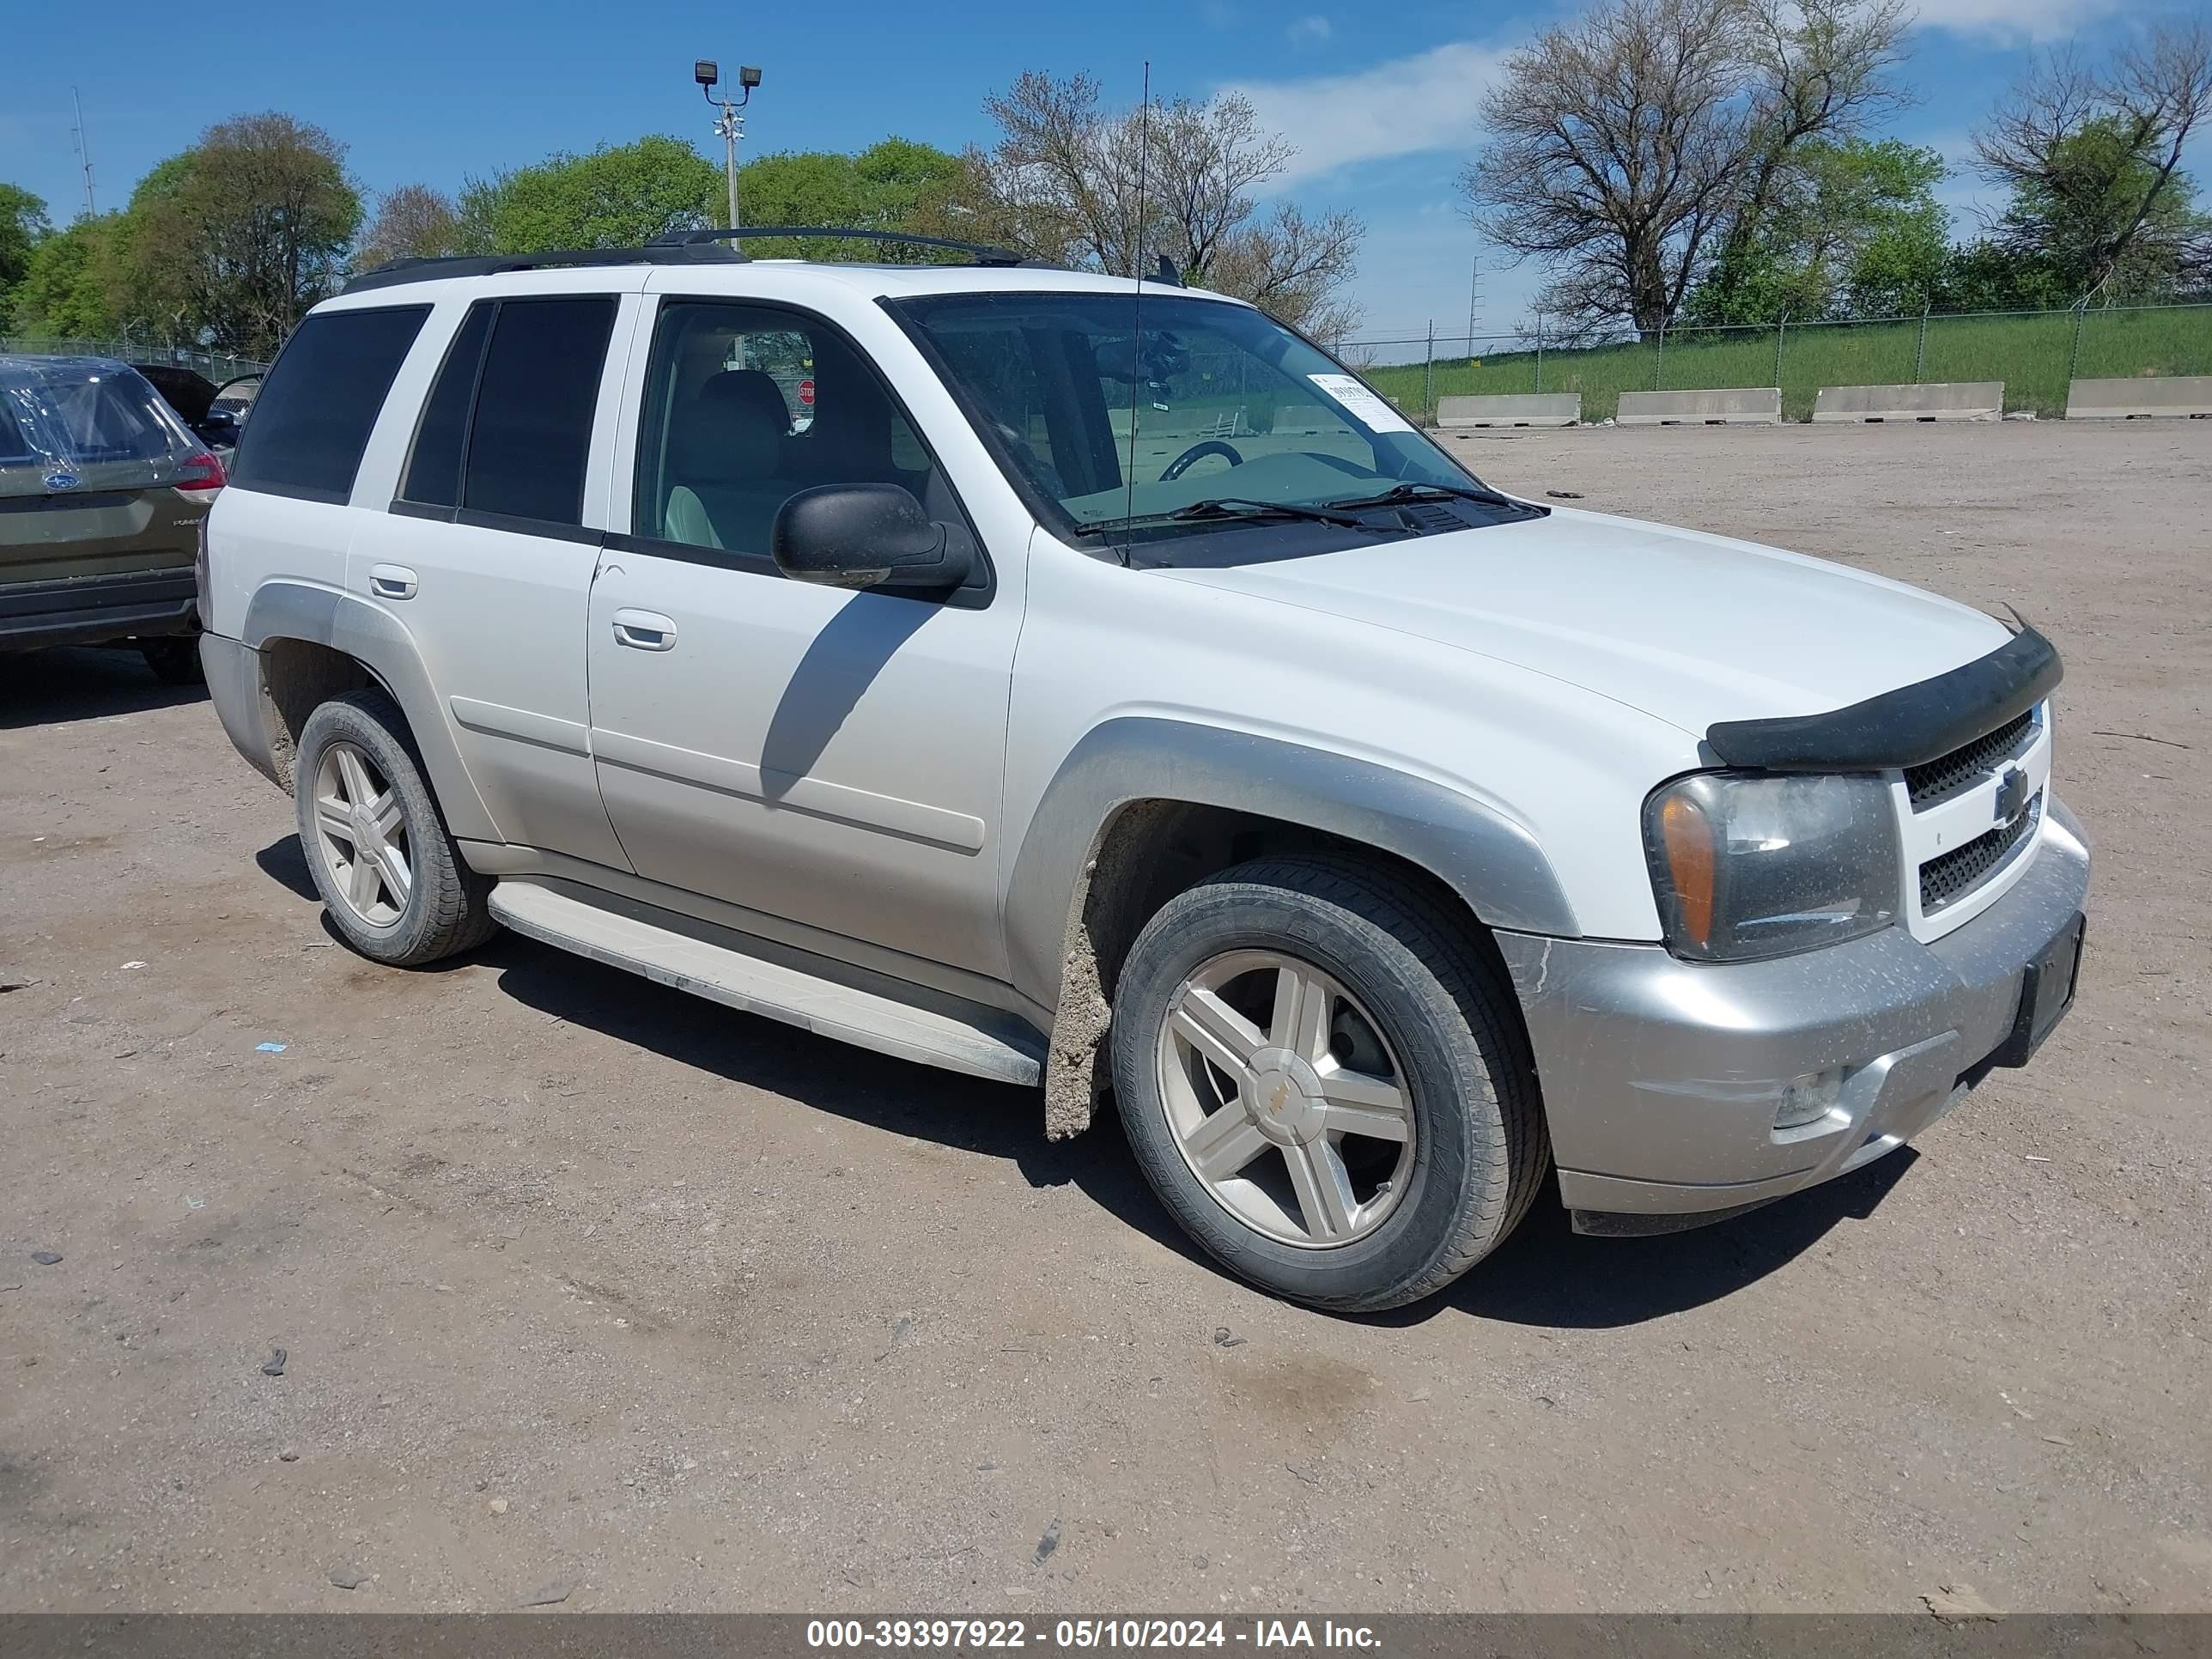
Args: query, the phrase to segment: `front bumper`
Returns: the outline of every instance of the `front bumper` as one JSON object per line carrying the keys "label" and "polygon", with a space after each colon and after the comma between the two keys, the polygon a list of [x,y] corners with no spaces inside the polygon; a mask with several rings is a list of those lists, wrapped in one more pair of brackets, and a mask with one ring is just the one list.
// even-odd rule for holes
{"label": "front bumper", "polygon": [[[1894,1150],[1945,1114],[1993,1064],[2021,1064],[2027,1048],[2014,1035],[2027,970],[2081,915],[2090,860],[2078,822],[2055,801],[2031,865],[2002,898],[1966,925],[1928,945],[1896,926],[1858,941],[1774,961],[1715,966],[1681,962],[1657,945],[1610,944],[1502,933],[1497,936],[1524,1011],[1545,1101],[1563,1200],[1591,1231],[1654,1231],[1632,1218],[1712,1218],[1843,1175]],[[1802,1130],[1772,1128],[1784,1088],[1791,1079],[1835,1066],[1846,1071],[1840,1099],[1829,1116]]]}
{"label": "front bumper", "polygon": [[21,647],[98,643],[122,638],[191,635],[197,628],[197,591],[194,570],[188,563],[177,568],[0,586],[0,647]]}

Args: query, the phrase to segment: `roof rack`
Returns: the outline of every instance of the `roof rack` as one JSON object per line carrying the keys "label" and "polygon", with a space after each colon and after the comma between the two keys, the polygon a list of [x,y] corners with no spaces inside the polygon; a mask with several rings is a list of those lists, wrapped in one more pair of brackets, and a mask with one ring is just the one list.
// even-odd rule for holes
{"label": "roof rack", "polygon": [[409,258],[390,262],[353,277],[340,292],[349,294],[410,283],[542,269],[599,267],[647,264],[719,263],[742,260],[742,254],[708,245],[658,241],[644,247],[553,251],[532,253]]}
{"label": "roof rack", "polygon": [[[860,240],[921,246],[966,253],[980,266],[1059,268],[1002,247],[895,231],[865,228],[777,225],[672,232],[653,239],[649,248],[696,247],[757,239],[799,237]],[[745,257],[741,248],[731,250],[738,258]]]}
{"label": "roof rack", "polygon": [[965,253],[978,265],[994,267],[1062,268],[1005,248],[905,233],[864,228],[777,225],[669,232],[641,246],[505,254],[410,258],[390,262],[353,277],[340,292],[349,294],[410,283],[543,269],[743,262],[748,258],[741,248],[724,245],[757,238],[825,238],[924,246]]}

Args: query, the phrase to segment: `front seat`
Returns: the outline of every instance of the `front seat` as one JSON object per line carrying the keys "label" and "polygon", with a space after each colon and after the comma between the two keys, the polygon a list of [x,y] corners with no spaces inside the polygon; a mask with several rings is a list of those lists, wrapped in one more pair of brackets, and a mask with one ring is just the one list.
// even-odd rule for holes
{"label": "front seat", "polygon": [[758,369],[723,370],[707,380],[687,409],[678,415],[670,435],[666,496],[662,518],[664,536],[677,542],[767,556],[775,514],[794,489],[792,481],[778,477],[790,418],[781,392],[770,376]]}

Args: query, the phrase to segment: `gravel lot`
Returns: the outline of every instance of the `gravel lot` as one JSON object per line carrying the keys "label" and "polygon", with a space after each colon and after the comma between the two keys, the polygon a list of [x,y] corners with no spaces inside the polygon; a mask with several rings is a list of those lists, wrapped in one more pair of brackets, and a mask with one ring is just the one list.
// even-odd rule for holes
{"label": "gravel lot", "polygon": [[392,972],[349,956],[321,926],[285,802],[232,753],[204,700],[157,688],[132,657],[85,652],[0,659],[0,1610],[502,1608],[565,1589],[564,1608],[871,1610],[1909,1609],[1949,1584],[2008,1610],[2212,1607],[2212,1163],[2204,1147],[2212,884],[2212,424],[1577,431],[1455,440],[1495,482],[1837,556],[2036,620],[2065,651],[2059,775],[2100,858],[2080,1006],[2030,1072],[2000,1074],[1920,1146],[1845,1181],[1705,1232],[1637,1243],[1577,1239],[1550,1207],[1441,1303],[1359,1323],[1268,1302],[1193,1258],[1148,1196],[1112,1124],[1059,1147],[1042,1140],[1040,1098],[852,1051],[511,939],[444,972]]}

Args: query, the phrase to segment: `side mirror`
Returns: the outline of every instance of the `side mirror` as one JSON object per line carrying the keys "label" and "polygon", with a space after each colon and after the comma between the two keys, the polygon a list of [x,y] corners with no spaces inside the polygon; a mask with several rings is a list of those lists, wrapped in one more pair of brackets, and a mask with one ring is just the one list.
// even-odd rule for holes
{"label": "side mirror", "polygon": [[929,520],[919,500],[895,483],[858,483],[820,487],[799,492],[785,501],[777,514],[771,534],[771,554],[782,574],[796,580],[853,589],[883,589],[943,592],[960,586],[970,574],[972,556],[965,543],[949,542],[945,526]]}

